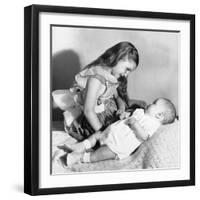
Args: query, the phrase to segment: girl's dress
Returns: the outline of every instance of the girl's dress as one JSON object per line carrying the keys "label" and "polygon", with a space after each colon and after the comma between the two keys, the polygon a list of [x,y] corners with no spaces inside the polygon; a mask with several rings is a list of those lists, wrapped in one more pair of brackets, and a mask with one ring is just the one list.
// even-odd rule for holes
{"label": "girl's dress", "polygon": [[[81,141],[88,137],[95,132],[88,121],[83,113],[83,108],[84,100],[86,93],[86,88],[87,82],[90,77],[98,79],[101,83],[101,84],[105,86],[105,90],[100,92],[99,96],[98,96],[95,108],[95,112],[99,120],[104,127],[106,127],[117,120],[115,114],[117,110],[117,106],[115,98],[115,95],[117,95],[117,88],[119,84],[116,78],[102,67],[100,66],[93,67],[87,68],[83,70],[75,76],[75,82],[74,86],[67,91],[65,91],[67,97],[63,98],[68,100],[65,102],[64,123],[65,130],[72,136],[79,141]],[[55,96],[57,95],[52,95]]]}

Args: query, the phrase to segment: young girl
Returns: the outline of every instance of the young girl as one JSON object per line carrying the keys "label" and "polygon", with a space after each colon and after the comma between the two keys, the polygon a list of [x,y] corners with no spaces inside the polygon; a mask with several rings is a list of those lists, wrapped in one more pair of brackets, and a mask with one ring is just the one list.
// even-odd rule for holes
{"label": "young girl", "polygon": [[123,100],[118,96],[117,89],[119,85],[119,80],[122,76],[127,78],[128,74],[137,68],[139,61],[139,57],[137,49],[129,42],[120,42],[107,50],[99,57],[83,69],[80,73],[75,76],[75,83],[73,87],[68,91],[64,91],[67,97],[62,97],[63,102],[60,97],[58,102],[56,99],[60,95],[60,91],[53,91],[54,102],[57,106],[64,110],[64,116],[65,128],[69,133],[71,135],[79,141],[80,141],[88,137],[95,132],[103,129],[116,120],[115,116],[116,112],[121,115],[125,116],[125,105]]}

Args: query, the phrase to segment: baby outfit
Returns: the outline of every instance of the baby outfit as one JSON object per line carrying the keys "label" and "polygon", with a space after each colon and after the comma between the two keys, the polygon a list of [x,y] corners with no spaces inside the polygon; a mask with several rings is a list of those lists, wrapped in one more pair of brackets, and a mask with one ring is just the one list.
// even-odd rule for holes
{"label": "baby outfit", "polygon": [[[100,144],[103,145],[107,145],[110,149],[112,151],[117,155],[118,159],[122,159],[128,157],[142,142],[142,141],[138,139],[134,133],[134,131],[125,123],[128,119],[124,119],[116,122],[108,127],[103,133],[102,131],[102,136],[100,140]],[[160,123],[151,117],[145,114],[143,109],[136,109],[135,111],[130,118],[134,116],[140,125],[150,137],[151,137],[156,130],[157,130],[160,125]]]}

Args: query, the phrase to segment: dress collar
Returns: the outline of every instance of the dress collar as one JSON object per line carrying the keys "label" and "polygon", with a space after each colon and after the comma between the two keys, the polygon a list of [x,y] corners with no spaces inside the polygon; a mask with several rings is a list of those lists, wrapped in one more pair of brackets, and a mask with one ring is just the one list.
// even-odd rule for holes
{"label": "dress collar", "polygon": [[113,84],[118,84],[118,81],[116,77],[114,76],[107,70],[103,67],[99,66],[94,66],[96,67],[87,68],[80,72],[80,75],[83,76],[83,77],[97,74],[102,76],[108,81]]}

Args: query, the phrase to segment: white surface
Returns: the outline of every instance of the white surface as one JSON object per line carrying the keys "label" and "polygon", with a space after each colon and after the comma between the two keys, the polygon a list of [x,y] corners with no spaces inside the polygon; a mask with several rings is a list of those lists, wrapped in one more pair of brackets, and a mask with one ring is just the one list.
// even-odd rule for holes
{"label": "white surface", "polygon": [[[66,0],[48,1],[41,0],[31,1],[24,1],[20,0],[16,1],[12,0],[2,2],[1,18],[0,16],[1,24],[0,40],[1,48],[1,71],[0,75],[1,85],[0,83],[1,97],[0,101],[1,107],[1,130],[2,138],[0,143],[1,153],[0,177],[1,199],[19,199],[21,200],[33,198],[23,193],[23,7],[33,3],[42,4],[47,4],[90,7],[144,10],[154,11],[192,13],[196,13],[196,21],[199,21],[200,14],[200,10],[198,7],[198,1],[193,0],[189,1],[170,0],[165,2],[156,0],[148,1],[141,0],[134,3],[130,0],[108,1],[104,0],[94,1],[90,0],[80,1],[70,1]],[[173,198],[185,199],[192,198],[197,199],[197,195],[199,194],[200,184],[199,172],[200,162],[199,156],[200,152],[200,148],[197,144],[196,152],[197,172],[197,186],[193,187],[183,187],[143,190],[121,191],[83,194],[72,194],[52,196],[47,197],[49,199],[94,199],[108,199],[113,198],[122,199],[126,195],[126,199],[147,199],[151,198],[158,199],[168,199]],[[196,85],[200,85],[200,70],[199,67],[195,69],[197,75],[196,79]],[[196,122],[200,121],[199,104],[196,104],[197,116]],[[200,101],[199,87],[196,94],[196,102]],[[196,56],[196,66],[200,65],[199,58]],[[197,30],[196,35],[198,36],[200,32],[199,27],[196,27]],[[196,49],[197,49],[196,55],[200,53],[198,45]],[[199,135],[196,135],[196,141],[200,141]],[[46,197],[41,196],[36,199],[45,199]],[[197,123],[196,128],[199,132],[199,123]],[[196,44],[199,44],[199,38],[196,38]]]}

